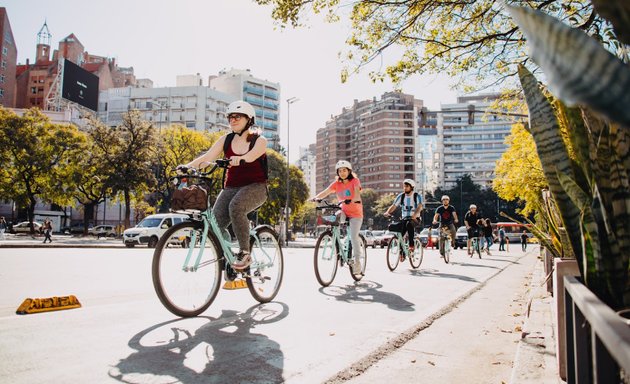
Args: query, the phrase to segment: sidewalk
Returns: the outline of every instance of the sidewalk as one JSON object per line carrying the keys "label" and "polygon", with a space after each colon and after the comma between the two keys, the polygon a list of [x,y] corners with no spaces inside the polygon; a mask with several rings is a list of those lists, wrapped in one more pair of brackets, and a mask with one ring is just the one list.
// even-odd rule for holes
{"label": "sidewalk", "polygon": [[405,383],[510,383],[514,384],[531,383],[564,383],[558,376],[555,355],[555,341],[551,313],[552,299],[541,284],[544,278],[542,261],[538,258],[536,249],[490,279],[475,292],[422,324],[407,332],[410,336],[408,341],[397,339],[327,381],[333,383],[371,384],[388,382]]}

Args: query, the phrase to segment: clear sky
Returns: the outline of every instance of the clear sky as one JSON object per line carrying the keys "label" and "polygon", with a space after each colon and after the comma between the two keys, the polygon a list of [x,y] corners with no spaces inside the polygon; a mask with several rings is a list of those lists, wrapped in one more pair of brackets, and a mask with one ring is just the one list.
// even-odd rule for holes
{"label": "clear sky", "polygon": [[[281,144],[286,146],[287,128],[286,98],[296,97],[301,99],[290,107],[290,149],[291,163],[297,159],[298,147],[314,143],[316,130],[322,127],[331,116],[339,114],[342,108],[352,105],[354,99],[362,100],[380,96],[385,92],[393,89],[390,83],[372,84],[367,75],[367,70],[342,84],[339,77],[343,66],[338,56],[349,33],[349,26],[343,23],[327,24],[317,14],[312,17],[307,28],[281,30],[271,19],[271,8],[259,6],[250,0],[176,0],[113,0],[105,1],[67,0],[58,1],[42,0],[5,0],[2,5],[6,8],[18,50],[18,62],[24,64],[27,58],[33,63],[38,32],[45,20],[52,35],[52,49],[56,49],[60,40],[73,32],[89,53],[102,56],[115,57],[120,66],[133,67],[137,78],[149,78],[154,81],[154,86],[175,86],[176,75],[200,73],[206,86],[208,76],[229,68],[250,69],[253,76],[281,84]],[[403,91],[423,100],[427,107],[437,109],[441,103],[456,102],[456,93],[449,89],[449,79],[438,77],[416,77],[403,83]],[[387,55],[374,66],[383,65],[393,58],[393,54]]]}

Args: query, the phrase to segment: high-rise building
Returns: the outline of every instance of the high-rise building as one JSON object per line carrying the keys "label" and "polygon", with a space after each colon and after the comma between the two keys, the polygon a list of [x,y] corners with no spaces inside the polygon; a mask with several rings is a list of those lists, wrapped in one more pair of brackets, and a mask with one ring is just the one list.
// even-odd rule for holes
{"label": "high-rise building", "polygon": [[490,185],[493,179],[496,162],[507,148],[504,138],[510,134],[513,119],[500,113],[491,113],[491,105],[500,96],[496,94],[473,96],[458,97],[456,104],[441,104],[443,120],[443,127],[438,126],[438,152],[442,155],[440,159],[440,168],[443,172],[443,178],[439,184],[444,188],[451,188],[456,185],[456,180],[468,173],[475,183],[485,186]]}
{"label": "high-rise building", "polygon": [[342,108],[342,113],[331,118],[324,127],[317,131],[316,153],[317,169],[316,183],[318,190],[326,188],[336,175],[335,168],[336,162],[343,159],[351,162],[362,183],[363,188],[372,188],[380,194],[399,192],[402,188],[402,181],[406,178],[415,179],[415,151],[416,131],[418,127],[417,117],[424,103],[410,95],[398,92],[389,92],[382,95],[380,100],[355,101],[353,107]]}
{"label": "high-rise building", "polygon": [[415,157],[416,161],[416,191],[423,194],[428,191],[434,191],[438,186],[438,182],[441,178],[439,164],[440,155],[437,151],[438,144],[437,133],[438,117],[441,118],[436,112],[429,111],[425,108],[421,108],[417,117],[418,125],[416,141]]}
{"label": "high-rise building", "polygon": [[17,57],[17,47],[13,35],[6,8],[0,6],[0,32],[2,33],[0,41],[0,105],[11,108],[15,106],[16,69]]}
{"label": "high-rise building", "polygon": [[252,105],[256,112],[256,125],[263,130],[263,135],[268,139],[268,147],[279,150],[280,106],[280,84],[256,78],[251,74],[250,70],[231,69],[218,72],[218,76],[209,76],[209,87],[213,89],[233,96],[237,99],[246,101]]}
{"label": "high-rise building", "polygon": [[300,156],[297,162],[297,166],[302,170],[304,176],[304,180],[307,185],[309,189],[309,196],[314,196],[319,191],[316,191],[316,144],[310,144],[308,148],[300,147],[299,150]]}
{"label": "high-rise building", "polygon": [[191,75],[177,75],[176,78],[176,86],[178,87],[197,86],[202,86],[203,84],[203,80],[200,74],[198,73],[194,75],[190,74]]}
{"label": "high-rise building", "polygon": [[115,126],[122,123],[122,115],[133,108],[142,112],[146,120],[151,121],[158,127],[165,127],[171,124],[180,124],[188,128],[203,131],[216,131],[229,128],[225,112],[228,104],[237,99],[235,97],[203,86],[191,86],[187,87],[141,88],[134,87],[114,88],[100,92],[99,99],[98,116],[106,125]]}

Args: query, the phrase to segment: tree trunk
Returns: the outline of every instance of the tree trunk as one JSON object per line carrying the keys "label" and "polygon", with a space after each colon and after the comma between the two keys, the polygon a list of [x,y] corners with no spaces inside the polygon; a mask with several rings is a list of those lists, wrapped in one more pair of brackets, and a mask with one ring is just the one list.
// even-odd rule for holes
{"label": "tree trunk", "polygon": [[131,212],[130,201],[130,194],[128,190],[124,190],[125,210],[125,218],[124,220],[125,228],[130,228],[130,216]]}

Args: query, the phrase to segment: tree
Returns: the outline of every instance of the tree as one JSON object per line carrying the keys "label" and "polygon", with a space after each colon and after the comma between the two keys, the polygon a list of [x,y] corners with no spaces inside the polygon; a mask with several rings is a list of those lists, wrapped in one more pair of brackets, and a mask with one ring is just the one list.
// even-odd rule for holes
{"label": "tree", "polygon": [[[259,211],[259,218],[264,222],[271,224],[278,224],[283,218],[286,201],[286,181],[287,170],[286,159],[276,152],[268,148],[267,154],[269,174],[268,185],[269,195],[266,202]],[[304,181],[302,171],[297,167],[292,165],[289,169],[290,186],[290,197],[291,219],[294,220],[297,213],[308,198],[308,187]]]}
{"label": "tree", "polygon": [[[38,199],[57,204],[64,204],[70,199],[67,190],[72,189],[72,181],[70,177],[70,170],[80,157],[85,155],[85,136],[80,133],[76,127],[69,125],[54,124],[36,108],[30,109],[21,117],[10,111],[0,107],[0,153],[2,153],[0,171],[0,198],[13,200],[20,207],[26,207],[29,222],[33,222],[35,206]],[[31,223],[31,233],[33,228]]]}
{"label": "tree", "polygon": [[511,130],[511,134],[507,136],[505,142],[508,148],[497,162],[495,170],[496,177],[493,181],[493,188],[499,197],[506,200],[517,200],[525,203],[520,213],[525,216],[529,215],[539,208],[542,200],[542,190],[549,187],[543,171],[534,140],[530,132],[521,124],[514,124]]}
{"label": "tree", "polygon": [[[459,77],[459,84],[474,84],[479,88],[503,83],[506,78],[516,79],[516,64],[525,64],[535,69],[525,50],[525,40],[520,30],[504,10],[499,0],[455,1],[421,0],[391,1],[385,0],[254,0],[260,5],[273,5],[272,16],[281,26],[298,27],[312,13],[325,13],[327,20],[333,22],[346,18],[352,29],[346,40],[348,50],[341,55],[346,65],[342,72],[342,80],[366,67],[376,59],[381,60],[385,50],[396,56],[396,62],[379,65],[377,70],[370,72],[370,77],[375,81],[388,77],[395,83],[415,74],[446,74],[452,77]],[[597,14],[589,0],[551,0],[543,1],[515,0],[509,2],[539,9],[559,19],[596,37],[620,55],[629,56],[619,44],[610,25]]]}
{"label": "tree", "polygon": [[186,164],[210,148],[223,134],[222,132],[208,133],[191,130],[181,125],[173,125],[162,130],[159,139],[159,149],[156,154],[157,186],[155,194],[157,205],[161,207],[160,211],[165,211],[168,207],[174,188],[173,184],[169,182],[169,177],[173,176],[175,168],[181,164]]}
{"label": "tree", "polygon": [[102,142],[112,142],[111,147],[102,149],[107,153],[112,171],[110,181],[114,195],[121,195],[125,203],[125,216],[124,223],[126,227],[130,227],[130,222],[132,194],[140,197],[156,184],[156,180],[152,167],[156,158],[156,133],[151,124],[141,118],[140,112],[134,110],[124,114],[122,125],[101,134],[106,136]]}

